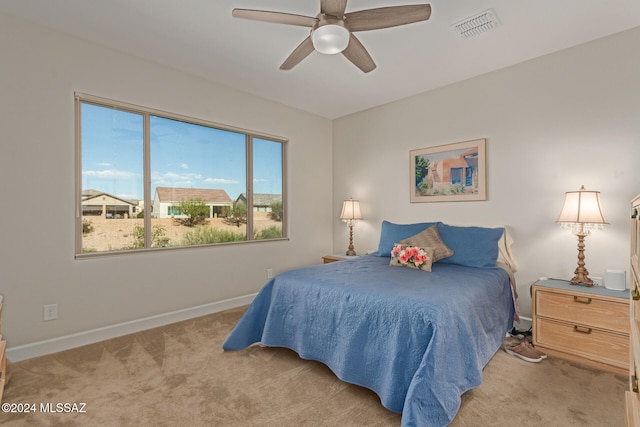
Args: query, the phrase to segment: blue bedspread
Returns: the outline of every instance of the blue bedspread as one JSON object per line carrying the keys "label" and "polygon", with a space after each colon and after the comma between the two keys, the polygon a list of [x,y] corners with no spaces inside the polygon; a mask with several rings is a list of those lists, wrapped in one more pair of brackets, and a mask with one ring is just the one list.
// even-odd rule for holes
{"label": "blue bedspread", "polygon": [[376,392],[387,409],[402,413],[402,426],[446,426],[452,421],[459,409],[462,393],[481,384],[483,368],[499,348],[506,333],[512,326],[513,306],[508,274],[500,268],[475,268],[449,264],[435,263],[431,272],[389,266],[389,257],[364,256],[356,259],[302,268],[278,275],[264,286],[223,345],[224,350],[239,350],[258,342],[266,346],[285,347],[296,351],[302,358],[316,360],[326,364],[341,380],[369,388]]}

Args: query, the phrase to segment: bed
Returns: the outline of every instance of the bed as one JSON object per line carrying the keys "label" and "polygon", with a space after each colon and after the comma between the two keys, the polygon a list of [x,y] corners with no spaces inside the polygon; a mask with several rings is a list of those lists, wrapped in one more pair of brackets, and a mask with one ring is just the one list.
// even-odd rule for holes
{"label": "bed", "polygon": [[[512,328],[515,312],[514,263],[510,253],[511,240],[504,228],[455,227],[440,223],[394,224],[383,221],[378,252],[349,260],[306,267],[279,274],[263,287],[223,344],[224,350],[240,350],[256,343],[271,347],[284,347],[296,351],[301,358],[319,361],[327,365],[341,380],[368,388],[377,393],[383,406],[402,415],[402,426],[447,426],[459,410],[462,393],[481,384],[483,368],[500,347],[507,331]],[[400,248],[423,248],[428,254],[430,266],[402,265],[392,251],[400,252]]]}

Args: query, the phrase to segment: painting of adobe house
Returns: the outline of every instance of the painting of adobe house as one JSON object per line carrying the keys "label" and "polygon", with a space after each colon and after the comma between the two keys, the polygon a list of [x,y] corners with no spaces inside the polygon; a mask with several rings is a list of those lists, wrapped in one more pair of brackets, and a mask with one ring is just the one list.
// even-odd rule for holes
{"label": "painting of adobe house", "polygon": [[426,148],[410,151],[410,186],[411,202],[475,201],[480,200],[486,200],[485,178],[486,174],[485,167],[485,138],[468,141]]}

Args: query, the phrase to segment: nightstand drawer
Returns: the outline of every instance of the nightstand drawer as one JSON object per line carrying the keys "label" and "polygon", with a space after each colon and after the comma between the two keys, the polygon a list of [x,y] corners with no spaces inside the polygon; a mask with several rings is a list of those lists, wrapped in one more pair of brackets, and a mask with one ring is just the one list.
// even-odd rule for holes
{"label": "nightstand drawer", "polygon": [[536,315],[566,321],[577,324],[591,326],[602,329],[607,329],[628,334],[630,329],[629,320],[629,306],[627,300],[620,303],[595,297],[589,294],[579,295],[573,295],[555,292],[538,291],[536,295]]}
{"label": "nightstand drawer", "polygon": [[628,369],[629,365],[629,336],[573,323],[561,322],[543,318],[537,318],[535,325],[537,337],[537,345],[552,348],[585,358]]}

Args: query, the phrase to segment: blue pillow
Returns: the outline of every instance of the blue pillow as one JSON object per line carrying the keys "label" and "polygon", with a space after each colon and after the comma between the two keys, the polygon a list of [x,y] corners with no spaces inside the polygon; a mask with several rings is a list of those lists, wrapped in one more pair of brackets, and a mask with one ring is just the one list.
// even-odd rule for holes
{"label": "blue pillow", "polygon": [[498,243],[504,232],[504,228],[462,227],[438,223],[437,225],[441,238],[446,245],[453,250],[454,254],[438,262],[456,264],[473,267],[495,267],[499,252]]}
{"label": "blue pillow", "polygon": [[397,243],[401,240],[417,234],[431,226],[437,224],[436,222],[408,224],[395,224],[384,220],[382,223],[380,239],[378,249],[376,256],[385,257],[391,257],[390,253],[393,248],[394,243]]}

